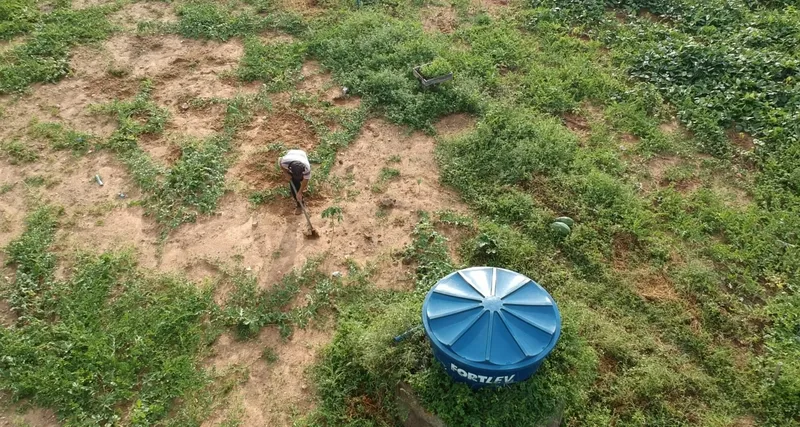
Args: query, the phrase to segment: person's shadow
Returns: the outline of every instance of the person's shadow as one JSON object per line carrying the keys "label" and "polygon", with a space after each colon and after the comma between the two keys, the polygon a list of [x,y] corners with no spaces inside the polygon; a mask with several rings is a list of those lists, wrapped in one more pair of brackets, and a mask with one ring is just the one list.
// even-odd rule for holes
{"label": "person's shadow", "polygon": [[302,226],[294,214],[294,208],[285,208],[285,214],[288,219],[282,233],[278,247],[272,255],[275,259],[272,270],[272,274],[279,280],[293,268],[295,260],[297,256],[297,244],[299,228]]}

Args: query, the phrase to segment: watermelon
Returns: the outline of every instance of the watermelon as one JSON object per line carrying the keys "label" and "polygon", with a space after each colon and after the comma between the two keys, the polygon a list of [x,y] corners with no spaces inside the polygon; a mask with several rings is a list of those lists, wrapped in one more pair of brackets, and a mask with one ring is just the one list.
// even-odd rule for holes
{"label": "watermelon", "polygon": [[574,223],[573,219],[563,216],[565,217],[559,217],[555,219],[555,222],[559,222],[564,224],[571,228],[574,224]]}
{"label": "watermelon", "polygon": [[570,234],[571,230],[569,226],[566,224],[562,222],[552,222],[554,223],[550,224],[550,229],[558,234],[562,236],[566,236]]}

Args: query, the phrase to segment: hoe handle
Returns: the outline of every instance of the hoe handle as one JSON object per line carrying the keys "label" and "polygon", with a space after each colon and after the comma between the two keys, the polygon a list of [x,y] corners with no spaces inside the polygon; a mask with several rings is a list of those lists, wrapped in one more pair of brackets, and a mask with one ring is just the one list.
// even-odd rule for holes
{"label": "hoe handle", "polygon": [[309,228],[313,231],[314,229],[312,224],[311,223],[310,218],[307,212],[303,201],[298,201],[296,195],[299,194],[298,191],[293,182],[290,181],[290,185],[294,191],[295,193],[295,199],[300,205],[308,224]]}

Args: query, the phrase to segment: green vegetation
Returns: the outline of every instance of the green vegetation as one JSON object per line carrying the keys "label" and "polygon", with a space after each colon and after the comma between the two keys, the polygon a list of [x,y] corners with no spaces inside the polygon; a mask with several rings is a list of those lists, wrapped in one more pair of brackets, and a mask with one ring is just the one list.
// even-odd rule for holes
{"label": "green vegetation", "polygon": [[35,162],[39,157],[38,153],[36,150],[25,143],[18,140],[13,140],[9,142],[0,143],[0,153],[7,157],[12,164]]}
{"label": "green vegetation", "polygon": [[[285,276],[281,282],[268,289],[258,289],[257,278],[243,270],[228,271],[223,279],[231,282],[235,289],[229,296],[223,315],[224,323],[234,328],[241,337],[253,337],[263,326],[276,325],[279,329],[282,336],[287,337],[291,334],[293,325],[307,326],[308,322],[322,311],[333,306],[333,301],[342,291],[342,283],[340,279],[328,277],[319,270],[319,260],[311,260],[299,271],[294,271]],[[307,305],[288,311],[283,311],[282,308],[291,302],[304,288],[312,290],[312,297]]]}
{"label": "green vegetation", "polygon": [[421,68],[421,72],[423,76],[427,78],[431,78],[448,74],[452,68],[452,66],[447,60],[440,58],[436,58],[430,63],[425,65]]}
{"label": "green vegetation", "polygon": [[324,219],[328,219],[332,229],[334,230],[335,224],[342,222],[343,218],[343,211],[341,207],[337,206],[332,206],[322,211],[321,216]]}
{"label": "green vegetation", "polygon": [[240,67],[237,71],[238,77],[244,81],[261,81],[268,85],[271,91],[285,90],[292,86],[298,79],[304,57],[305,47],[299,43],[273,43],[265,44],[256,38],[250,38],[245,41],[245,52]]}
{"label": "green vegetation", "polygon": [[2,195],[11,191],[16,185],[16,183],[5,183],[1,185],[0,186],[0,195]]}
{"label": "green vegetation", "polygon": [[[579,327],[582,307],[561,306],[562,313],[576,311],[564,325],[567,341],[548,360],[542,374],[531,380],[512,387],[474,392],[464,386],[453,383],[434,358],[421,330],[416,331],[400,345],[392,345],[392,338],[418,324],[421,302],[431,285],[455,268],[449,258],[445,238],[435,231],[427,215],[423,215],[413,234],[414,242],[406,249],[405,258],[417,264],[417,287],[411,293],[389,293],[372,289],[367,298],[341,314],[333,343],[328,347],[314,373],[322,400],[321,405],[307,420],[312,425],[346,425],[358,419],[368,419],[380,425],[394,425],[393,418],[399,415],[395,400],[395,388],[400,380],[410,383],[425,405],[439,415],[449,425],[534,425],[549,416],[561,404],[577,405],[585,404],[586,396],[581,390],[591,384],[595,374],[596,355],[577,333],[566,333]],[[459,402],[458,408],[453,407],[453,401]]]}
{"label": "green vegetation", "polygon": [[55,8],[48,13],[41,13],[36,0],[12,0],[3,2],[0,6],[0,40],[7,40],[13,37],[25,36],[25,42],[0,54],[0,94],[22,91],[32,83],[41,82],[53,82],[69,74],[69,57],[70,48],[76,45],[94,42],[104,39],[112,32],[112,27],[106,18],[106,14],[113,10],[113,6],[75,10],[69,9],[69,2],[55,2]]}
{"label": "green vegetation", "polygon": [[206,379],[196,367],[195,356],[207,339],[208,326],[201,319],[210,313],[212,303],[208,292],[199,291],[191,284],[176,278],[145,275],[137,271],[131,253],[80,256],[68,278],[58,281],[54,276],[56,258],[49,248],[55,234],[58,211],[48,207],[40,207],[28,218],[26,232],[6,248],[9,263],[16,268],[15,278],[8,285],[7,300],[18,317],[14,327],[0,329],[0,340],[3,350],[0,384],[16,398],[29,398],[39,405],[55,407],[68,424],[119,422],[122,410],[134,424],[148,424],[164,417],[173,399],[183,396],[189,389],[201,387]]}
{"label": "green vegetation", "polygon": [[439,116],[458,111],[476,111],[481,90],[472,76],[465,74],[452,83],[434,91],[423,90],[412,74],[412,67],[430,62],[447,51],[446,41],[443,37],[426,36],[418,25],[396,19],[374,11],[369,11],[355,14],[336,15],[317,23],[313,41],[309,44],[309,53],[321,60],[324,66],[332,71],[337,81],[350,89],[354,95],[363,96],[367,102],[378,104],[388,117],[396,122],[420,128],[428,126]]}
{"label": "green vegetation", "polygon": [[87,152],[93,145],[94,137],[90,135],[70,129],[67,129],[62,125],[58,123],[52,123],[35,121],[31,123],[28,134],[35,138],[40,138],[48,141],[51,147],[56,150],[70,150],[79,154]]}
{"label": "green vegetation", "polygon": [[192,2],[177,7],[177,13],[180,19],[178,26],[178,33],[187,38],[205,38],[215,40],[227,40],[233,37],[246,35],[263,28],[263,23],[261,19],[244,11],[236,14],[233,13],[222,5],[214,2]]}
{"label": "green vegetation", "polygon": [[377,181],[372,185],[371,190],[374,193],[382,193],[386,191],[389,182],[399,177],[401,172],[397,169],[384,167],[380,170]]}
{"label": "green vegetation", "polygon": [[26,177],[23,182],[29,187],[38,187],[43,186],[46,184],[46,180],[44,176],[38,175],[34,175],[32,176]]}
{"label": "green vegetation", "polygon": [[[543,7],[523,11],[517,24],[483,18],[453,35],[468,49],[445,50],[438,36],[424,36],[403,22],[366,12],[347,17],[333,26],[328,21],[309,48],[345,84],[376,104],[394,121],[424,128],[432,118],[454,111],[479,112],[481,117],[475,131],[438,145],[443,180],[458,189],[481,216],[475,239],[464,246],[468,263],[502,266],[526,273],[547,287],[574,323],[575,330],[590,346],[587,355],[569,359],[567,370],[591,383],[586,400],[565,398],[565,413],[578,424],[665,425],[730,423],[748,414],[775,425],[790,424],[797,409],[795,377],[781,373],[786,365],[796,365],[797,346],[772,339],[772,329],[757,326],[777,321],[774,303],[796,299],[797,241],[793,231],[797,208],[772,213],[757,206],[730,206],[717,191],[703,189],[684,194],[673,186],[650,192],[637,191],[637,166],[629,157],[696,153],[696,147],[720,155],[719,160],[702,162],[709,174],[737,185],[727,170],[733,169],[739,178],[753,179],[743,158],[726,155],[734,150],[712,150],[714,139],[696,129],[677,104],[679,119],[695,131],[694,139],[669,134],[659,125],[675,111],[663,101],[675,93],[657,85],[628,79],[600,49],[599,42],[578,40],[561,15]],[[332,399],[320,415],[344,423],[365,417],[382,424],[391,419],[392,403],[385,400],[391,388],[367,386],[386,371],[368,363],[350,370],[329,359],[321,372],[369,376],[347,397],[385,403],[385,412],[364,411],[354,418],[334,410],[342,402]],[[452,87],[426,93],[415,86],[403,65],[428,62],[437,57],[448,59],[456,76]],[[544,231],[553,218],[565,214],[579,220],[570,236],[562,240]],[[568,131],[560,114],[598,114],[587,119],[587,136]],[[681,183],[695,178],[690,165],[680,165],[664,174],[664,182]],[[446,420],[465,421],[460,408],[425,402]],[[647,285],[673,288],[678,298],[661,298],[638,288],[644,280]],[[342,360],[362,358],[351,341],[340,346],[332,344]],[[515,402],[529,413],[545,414],[547,406],[519,396]],[[617,147],[630,134],[637,142],[633,153],[620,152]],[[450,402],[462,401],[442,386],[430,394]],[[795,167],[770,159],[769,165],[786,173]],[[768,358],[757,357],[763,347],[782,349]],[[425,396],[426,386],[410,381],[419,394]],[[467,84],[484,99],[458,89]],[[345,328],[345,341],[361,336]],[[385,331],[382,351],[391,352]],[[389,314],[373,321],[394,322]],[[416,116],[409,106],[431,116]],[[321,395],[336,392],[339,382]],[[331,378],[321,375],[317,381],[324,384]],[[780,315],[791,315],[783,304]],[[427,360],[420,353],[410,359]],[[348,52],[348,43],[360,46]]]}
{"label": "green vegetation", "polygon": [[[193,396],[204,399],[224,394],[225,383],[238,380],[229,373],[216,378],[200,368],[202,354],[227,324],[247,336],[266,325],[275,323],[287,337],[294,325],[305,327],[312,318],[318,318],[321,312],[334,306],[335,296],[344,295],[342,279],[326,278],[312,261],[300,271],[286,276],[281,283],[266,291],[256,291],[255,277],[236,267],[221,277],[216,286],[224,286],[228,280],[236,287],[223,308],[215,305],[212,298],[212,288],[201,288],[179,277],[154,274],[138,269],[133,252],[78,255],[65,279],[55,278],[56,256],[51,250],[60,210],[42,205],[29,216],[25,233],[6,247],[7,263],[15,269],[14,280],[2,284],[3,295],[16,315],[15,326],[0,328],[1,359],[0,386],[16,399],[31,399],[32,403],[57,409],[60,417],[69,425],[128,422],[134,425],[150,425],[163,419],[176,407],[175,399]],[[193,399],[186,399],[170,419],[171,425],[196,424],[208,415],[208,411],[193,407]],[[281,311],[305,287],[310,287],[309,303],[288,311]],[[264,349],[264,359],[271,364],[277,360],[276,353]],[[361,290],[356,282],[346,286],[354,291]],[[349,282],[359,277],[355,271]]]}
{"label": "green vegetation", "polygon": [[138,146],[137,139],[144,135],[160,134],[169,118],[167,110],[159,106],[150,99],[154,84],[146,79],[141,86],[140,92],[131,100],[114,102],[94,107],[95,112],[115,115],[119,126],[106,143],[107,147],[113,149],[132,174],[134,180],[145,194],[145,209],[163,226],[162,235],[165,239],[168,232],[181,224],[194,221],[198,214],[212,214],[225,190],[224,179],[228,166],[226,157],[230,150],[231,141],[241,127],[252,119],[254,113],[270,107],[269,101],[263,93],[249,96],[240,96],[227,100],[197,100],[198,103],[223,102],[227,105],[223,131],[202,141],[187,139],[181,146],[181,156],[171,167],[166,168],[153,160],[150,155]]}
{"label": "green vegetation", "polygon": [[269,364],[273,364],[277,362],[279,359],[279,357],[274,348],[270,347],[265,347],[263,351],[262,350],[262,355],[261,357],[265,362]]}
{"label": "green vegetation", "polygon": [[[146,80],[136,96],[93,107],[95,112],[115,116],[118,128],[106,142],[56,123],[32,123],[27,136],[79,154],[95,148],[116,152],[142,193],[142,205],[160,224],[163,237],[180,224],[214,212],[223,194],[231,149],[256,114],[271,109],[268,92],[290,91],[290,108],[315,131],[313,195],[326,180],[339,152],[357,137],[366,118],[377,116],[433,134],[433,123],[450,113],[470,113],[478,120],[474,129],[436,141],[441,182],[457,190],[472,209],[470,216],[450,211],[421,215],[409,246],[396,256],[415,270],[413,290],[388,291],[372,288],[372,268],[351,264],[345,277],[327,275],[316,260],[267,288],[240,266],[226,266],[214,286],[233,290],[222,305],[214,304],[211,289],[199,288],[178,277],[156,275],[136,268],[133,253],[83,254],[58,280],[54,272],[61,257],[52,248],[59,210],[40,206],[29,215],[26,232],[5,249],[10,269],[3,291],[16,316],[11,327],[0,329],[0,391],[55,409],[67,425],[107,423],[197,425],[247,373],[208,373],[199,366],[205,348],[227,327],[244,340],[273,325],[287,338],[294,329],[334,314],[335,335],[313,371],[319,405],[301,421],[311,425],[397,425],[400,414],[393,395],[398,381],[408,382],[426,407],[452,425],[533,425],[562,408],[566,425],[668,426],[707,425],[800,426],[800,293],[800,108],[800,15],[789,1],[645,0],[534,0],[520,4],[516,13],[474,13],[461,1],[451,34],[427,31],[417,22],[425,2],[393,1],[353,8],[350,2],[319,2],[325,12],[302,18],[264,0],[237,2],[186,1],[175,4],[180,20],[174,24],[140,23],[140,31],[219,41],[238,39],[245,45],[240,64],[227,78],[265,84],[260,93],[225,99],[192,99],[189,106],[225,105],[222,131],[203,140],[182,140],[180,157],[170,166],[155,161],[138,143],[161,134],[171,117],[152,97],[154,83]],[[489,265],[514,269],[539,281],[557,300],[563,317],[562,340],[533,379],[507,388],[472,391],[449,380],[419,331],[397,346],[391,338],[419,324],[420,304],[433,283],[456,268],[441,230],[456,227],[465,237],[457,252],[465,265]],[[105,16],[117,6],[73,10],[68,3],[13,0],[0,4],[0,40],[23,40],[0,55],[0,94],[23,91],[34,82],[52,82],[67,74],[71,47],[104,39],[113,30]],[[293,91],[309,58],[363,101],[359,109],[340,108],[333,102]],[[22,139],[2,144],[3,157],[17,162],[36,161],[37,153]],[[423,74],[455,73],[449,83],[425,90],[414,77],[411,68],[426,64]],[[397,156],[381,170],[375,192],[400,175]],[[286,188],[267,188],[248,195],[255,205],[286,194]],[[561,215],[576,219],[568,236],[549,232],[549,225]],[[291,42],[264,41],[266,31],[292,34]],[[50,177],[27,175],[26,187],[51,185]],[[270,346],[262,351],[266,363],[281,363]],[[345,220],[333,205],[322,217]],[[226,421],[236,425],[240,416],[231,410]]]}
{"label": "green vegetation", "polygon": [[[201,38],[224,41],[234,37],[243,37],[267,30],[278,30],[297,35],[301,34],[305,29],[301,18],[293,14],[276,10],[268,3],[252,1],[247,3],[254,3],[256,13],[248,9],[234,11],[230,7],[216,2],[206,1],[192,1],[179,6],[177,12],[180,19],[177,25],[176,32],[187,38]],[[274,57],[273,59],[279,60],[282,58]]]}

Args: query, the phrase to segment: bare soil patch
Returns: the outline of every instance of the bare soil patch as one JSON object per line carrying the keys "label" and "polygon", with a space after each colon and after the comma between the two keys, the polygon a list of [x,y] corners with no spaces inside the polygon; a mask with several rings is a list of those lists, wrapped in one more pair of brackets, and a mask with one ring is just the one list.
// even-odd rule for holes
{"label": "bare soil patch", "polygon": [[278,3],[281,9],[293,11],[305,16],[314,16],[324,12],[324,7],[321,5],[319,0],[279,0]]}
{"label": "bare soil patch", "polygon": [[[153,159],[165,166],[173,164],[181,155],[180,138],[191,137],[201,138],[210,135],[210,132],[203,132],[195,130],[194,132],[181,135],[178,131],[171,131],[169,134],[156,136],[146,136],[140,139],[138,144],[140,148],[147,152]],[[176,123],[174,118],[171,127],[173,129],[179,126],[181,122]]]}
{"label": "bare soil patch", "polygon": [[664,133],[668,135],[672,135],[680,133],[683,131],[681,125],[677,120],[674,119],[669,122],[660,124],[659,129]]}
{"label": "bare soil patch", "polygon": [[260,123],[257,123],[253,132],[246,132],[247,138],[253,141],[258,141],[266,145],[274,143],[280,143],[287,147],[303,149],[307,151],[312,150],[318,141],[318,138],[309,124],[299,115],[293,112],[283,111],[269,116]]}
{"label": "bare soil patch", "polygon": [[[198,284],[213,280],[221,274],[219,267],[213,263],[203,259],[199,259],[186,265],[185,272],[189,279]],[[222,303],[222,301],[217,301],[217,303]]]}
{"label": "bare soil patch", "polygon": [[472,4],[471,9],[479,11],[484,11],[494,17],[500,17],[507,13],[510,13],[511,4],[512,2],[508,0],[472,0]]}
{"label": "bare soil patch", "polygon": [[16,37],[9,40],[0,40],[0,54],[4,53],[13,49],[17,46],[25,42],[25,37]]}
{"label": "bare soil patch", "polygon": [[579,115],[571,113],[562,113],[562,119],[565,126],[578,136],[581,140],[585,140],[590,134],[591,127],[587,119]]}
{"label": "bare soil patch", "polygon": [[267,232],[264,228],[259,228],[259,224],[276,231],[282,228],[281,219],[274,215],[252,211],[247,201],[233,194],[228,194],[222,198],[217,214],[207,217],[201,217],[195,223],[187,224],[174,231],[164,246],[161,270],[185,271],[198,262],[204,260],[214,262],[233,263],[239,260],[243,267],[249,268],[256,274],[262,271],[268,271],[271,250],[274,243],[265,239]]}
{"label": "bare soil patch", "polygon": [[4,327],[8,327],[14,324],[17,318],[15,314],[11,309],[11,308],[7,302],[3,300],[0,300],[0,326]]}
{"label": "bare soil patch", "polygon": [[[21,411],[22,405],[15,404],[8,407],[0,407],[3,412],[0,416],[0,427],[20,427],[24,426],[39,427],[58,427],[59,425],[54,411],[42,408],[28,408]],[[0,394],[0,400],[7,398],[7,394]]]}
{"label": "bare soil patch", "polygon": [[634,149],[639,143],[641,139],[639,137],[627,132],[624,132],[619,135],[620,149],[624,151],[629,151]]}
{"label": "bare soil patch", "polygon": [[208,105],[201,107],[190,107],[188,103],[178,103],[181,101],[163,97],[159,97],[161,101],[167,104],[170,111],[170,118],[165,130],[165,139],[167,140],[184,137],[189,137],[199,139],[206,138],[222,131],[224,127],[225,106],[221,104]]}
{"label": "bare soil patch", "polygon": [[[0,130],[0,140],[23,136],[32,118],[63,123],[74,129],[102,137],[108,137],[116,128],[113,118],[92,114],[87,107],[132,96],[137,92],[140,78],[149,77],[155,80],[154,99],[169,108],[173,118],[168,131],[199,137],[205,137],[218,130],[221,125],[221,107],[193,108],[182,108],[187,100],[195,98],[231,98],[240,93],[256,93],[260,87],[256,84],[241,85],[226,76],[236,65],[243,52],[242,44],[237,41],[222,43],[187,40],[174,36],[132,36],[123,34],[111,38],[101,48],[87,47],[76,49],[71,60],[73,75],[55,84],[39,84],[33,86],[31,92],[18,98],[7,96],[0,98],[0,106],[4,108],[4,125]],[[110,77],[109,72],[120,74],[122,78]]]}
{"label": "bare soil patch", "polygon": [[293,43],[298,40],[293,36],[288,34],[268,30],[259,34],[258,38],[265,44],[280,43]]}
{"label": "bare soil patch", "polygon": [[458,136],[474,129],[477,119],[473,116],[467,114],[459,113],[445,116],[434,125],[437,134],[442,137],[447,138]]}
{"label": "bare soil patch", "polygon": [[449,6],[429,6],[421,9],[423,27],[426,32],[439,32],[447,34],[452,33],[458,25],[457,11],[453,7],[448,5]]}
{"label": "bare soil patch", "polygon": [[729,206],[740,209],[744,209],[753,205],[753,197],[749,192],[732,182],[721,177],[717,177],[713,182],[712,187],[715,193],[719,195]]}
{"label": "bare soil patch", "polygon": [[599,372],[602,374],[609,374],[614,373],[617,369],[618,362],[610,355],[604,353],[599,360]]}
{"label": "bare soil patch", "polygon": [[657,157],[651,160],[646,165],[647,171],[653,184],[660,186],[667,185],[665,178],[667,171],[681,163],[681,159],[677,157],[669,156],[665,157]]}
{"label": "bare soil patch", "polygon": [[282,110],[270,115],[256,117],[248,130],[243,131],[240,135],[239,156],[236,163],[230,168],[228,175],[243,182],[249,189],[260,190],[275,187],[283,182],[283,177],[276,165],[279,153],[269,149],[270,146],[279,144],[288,149],[302,149],[309,152],[316,146],[319,140],[309,123],[296,113],[290,111]]}
{"label": "bare soil patch", "polygon": [[745,132],[738,132],[732,129],[725,132],[729,139],[735,146],[744,151],[751,152],[755,146],[753,137]]}
{"label": "bare soil patch", "polygon": [[[229,334],[223,334],[214,346],[215,354],[206,363],[214,369],[220,370],[236,365],[248,367],[249,379],[232,391],[232,399],[242,403],[244,411],[241,420],[243,426],[292,426],[293,414],[303,414],[308,412],[313,406],[311,385],[306,376],[306,371],[313,363],[319,350],[330,341],[331,333],[309,328],[297,330],[286,340],[282,340],[276,328],[264,328],[256,339],[245,341],[237,341]],[[278,361],[272,364],[262,359],[262,353],[266,347],[273,348],[278,357]],[[212,415],[202,426],[218,425],[224,415],[224,409]]]}
{"label": "bare soil patch", "polygon": [[604,116],[602,107],[594,105],[588,102],[584,102],[580,107],[578,111],[574,112],[568,112],[561,115],[563,123],[565,126],[578,136],[581,141],[587,141],[591,133],[592,124],[604,121]]}
{"label": "bare soil patch", "polygon": [[73,251],[81,251],[93,253],[101,253],[106,251],[133,250],[137,256],[139,265],[149,269],[155,269],[160,265],[157,251],[158,239],[157,227],[153,220],[145,216],[142,207],[128,207],[122,204],[117,204],[106,214],[97,216],[84,214],[74,215],[72,219],[75,223],[68,229],[62,229],[57,233],[56,249],[66,252]]}
{"label": "bare soil patch", "polygon": [[111,101],[114,97],[128,93],[129,86],[123,83],[96,82],[78,78],[67,78],[56,84],[38,84],[33,86],[30,92],[17,98],[10,96],[0,97],[0,107],[4,108],[3,124],[0,128],[0,140],[5,140],[24,137],[33,119],[45,122],[59,122],[73,129],[100,137],[108,137],[116,128],[113,118],[93,114],[87,109],[90,105]]}
{"label": "bare soil patch", "polygon": [[[258,92],[260,85],[256,83],[243,85],[233,78],[232,73],[244,51],[240,41],[231,41],[224,43],[195,41],[174,36],[142,36],[122,34],[109,39],[101,49],[81,49],[74,55],[72,64],[76,75],[88,80],[122,83],[130,88],[124,95],[130,96],[136,93],[139,79],[147,77],[154,81],[153,99],[168,109],[172,117],[167,127],[167,133],[203,138],[222,130],[225,106],[217,102],[198,106],[189,102],[196,99],[219,100],[229,99],[242,94],[252,94]],[[122,78],[113,78],[109,74],[120,75]]]}
{"label": "bare soil patch", "polygon": [[740,417],[734,420],[732,426],[735,427],[756,427],[758,424],[753,416],[746,416]]}
{"label": "bare soil patch", "polygon": [[635,289],[639,295],[649,301],[675,301],[680,298],[674,288],[674,286],[666,276],[660,273],[647,274],[635,281]]}
{"label": "bare soil patch", "polygon": [[[181,77],[180,86],[183,90],[196,90],[200,96],[210,97],[217,96],[228,97],[236,92],[237,86],[229,82],[223,82],[219,85],[214,84],[218,76],[233,69],[243,54],[243,47],[241,41],[233,40],[224,43],[186,39],[172,35],[147,36],[120,34],[105,42],[103,58],[98,58],[106,61],[107,67],[101,67],[103,72],[109,66],[126,71],[133,77],[159,77],[165,80]],[[199,78],[205,79],[201,81],[194,81]]]}
{"label": "bare soil patch", "polygon": [[614,237],[612,261],[615,271],[628,283],[630,283],[637,294],[648,301],[671,301],[678,300],[679,296],[673,284],[664,272],[651,270],[645,266],[637,267],[638,262],[634,251],[637,249],[637,244],[633,235],[623,234]]}
{"label": "bare soil patch", "polygon": [[111,22],[122,27],[126,31],[131,32],[136,30],[139,22],[149,22],[174,23],[179,21],[171,3],[156,1],[144,1],[128,4],[110,16]]}
{"label": "bare soil patch", "polygon": [[92,7],[101,6],[108,3],[108,0],[72,0],[71,5],[73,9],[84,9]]}
{"label": "bare soil patch", "polygon": [[[339,155],[337,163],[332,169],[331,174],[342,182],[349,183],[343,190],[342,200],[335,204],[342,208],[344,220],[340,223],[326,221],[318,226],[324,245],[329,247],[329,251],[352,259],[362,264],[370,262],[381,266],[374,280],[378,286],[392,288],[404,288],[408,283],[394,281],[396,277],[404,277],[404,267],[395,254],[410,243],[411,233],[418,220],[416,212],[421,210],[431,212],[447,209],[465,212],[467,208],[454,192],[441,186],[438,181],[438,169],[433,154],[436,140],[419,132],[409,134],[403,129],[380,120],[367,121],[358,139]],[[398,176],[387,181],[383,179],[386,169],[394,169],[399,172]]]}
{"label": "bare soil patch", "polygon": [[[56,235],[55,249],[61,252],[88,251],[92,252],[123,249],[134,249],[138,252],[140,264],[153,269],[157,265],[155,245],[157,241],[155,225],[151,219],[145,217],[141,207],[128,206],[129,202],[140,197],[139,191],[131,181],[126,169],[110,153],[100,152],[77,158],[64,153],[50,153],[34,164],[0,167],[0,183],[16,183],[12,190],[0,196],[0,215],[7,220],[8,227],[0,227],[0,246],[5,246],[24,231],[24,219],[34,203],[42,202],[64,207],[64,212],[59,220],[61,226]],[[25,184],[24,179],[39,176],[44,180],[44,185],[33,187]],[[105,185],[100,186],[95,180],[95,175],[99,175]]]}
{"label": "bare soil patch", "polygon": [[240,154],[241,163],[237,163],[229,172],[229,176],[239,180],[245,184],[246,188],[253,190],[264,190],[278,186],[283,182],[284,178],[277,165],[277,157],[276,152],[268,150],[262,141],[252,140],[254,141],[241,145]]}
{"label": "bare soil patch", "polygon": [[666,17],[661,16],[653,13],[645,9],[643,9],[638,11],[637,16],[639,18],[647,20],[654,23],[666,24],[667,25],[672,23],[672,20]]}
{"label": "bare soil patch", "polygon": [[[21,175],[18,174],[17,168],[1,160],[0,161],[0,185],[14,185],[11,189],[5,193],[0,195],[0,247],[4,247],[12,240],[19,236],[22,232],[24,228],[24,219],[27,213],[26,194]],[[0,250],[0,264],[5,262],[5,253]]]}
{"label": "bare soil patch", "polygon": [[317,61],[308,61],[302,66],[301,71],[302,79],[296,88],[303,92],[318,96],[322,101],[326,101],[332,104],[348,108],[357,108],[361,102],[360,98],[344,93],[343,88],[337,85],[333,80],[331,73],[323,70]]}

